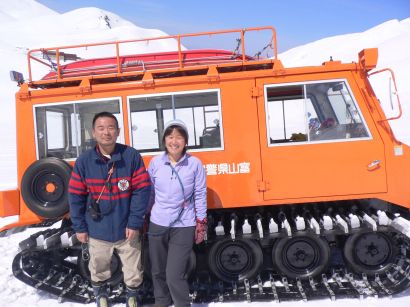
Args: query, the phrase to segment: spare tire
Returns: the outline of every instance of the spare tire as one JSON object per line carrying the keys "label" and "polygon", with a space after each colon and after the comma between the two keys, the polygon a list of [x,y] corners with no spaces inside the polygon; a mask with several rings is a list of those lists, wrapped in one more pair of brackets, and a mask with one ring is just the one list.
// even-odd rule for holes
{"label": "spare tire", "polygon": [[28,208],[33,212],[43,218],[48,219],[52,219],[60,217],[69,211],[68,198],[68,187],[71,174],[72,168],[68,163],[63,160],[52,157],[47,158],[36,161],[30,165],[23,175],[21,182],[21,194]]}

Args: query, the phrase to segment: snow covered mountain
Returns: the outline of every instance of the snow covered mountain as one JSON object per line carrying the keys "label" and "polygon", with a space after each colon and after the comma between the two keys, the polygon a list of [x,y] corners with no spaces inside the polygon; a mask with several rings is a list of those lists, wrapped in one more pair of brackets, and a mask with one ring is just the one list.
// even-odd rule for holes
{"label": "snow covered mountain", "polygon": [[[32,0],[21,0],[17,1],[0,1],[0,56],[2,60],[0,64],[0,90],[2,97],[0,108],[1,113],[7,115],[2,118],[2,128],[0,132],[0,139],[4,149],[0,153],[0,190],[13,188],[17,185],[15,131],[15,107],[14,96],[18,89],[15,82],[10,81],[8,71],[15,70],[21,72],[27,77],[27,50],[39,48],[97,42],[103,42],[161,36],[168,35],[162,31],[154,29],[144,29],[137,26],[115,14],[96,8],[83,8],[60,14]],[[177,46],[175,41],[167,40],[161,40],[138,46],[138,52],[164,51],[175,50]],[[97,50],[96,56],[104,56],[105,49]],[[123,52],[128,52],[124,48]]]}
{"label": "snow covered mountain", "polygon": [[58,13],[39,3],[35,1],[31,0],[21,0],[17,1],[0,1],[0,14],[2,22],[17,21],[27,18],[31,18],[34,16],[44,16],[53,15],[57,16]]}

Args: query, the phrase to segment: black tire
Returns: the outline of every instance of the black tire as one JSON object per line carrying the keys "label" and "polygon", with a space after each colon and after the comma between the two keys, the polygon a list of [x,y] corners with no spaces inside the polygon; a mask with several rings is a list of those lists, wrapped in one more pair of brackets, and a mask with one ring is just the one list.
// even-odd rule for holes
{"label": "black tire", "polygon": [[212,273],[218,278],[226,282],[231,282],[242,281],[246,279],[252,280],[261,270],[263,263],[263,255],[262,250],[259,244],[252,240],[239,238],[234,240],[228,239],[216,242],[211,248],[208,255],[208,266]]}
{"label": "black tire", "polygon": [[[123,276],[121,260],[116,252],[114,252],[112,257],[111,264],[111,277],[107,282],[109,285],[114,286],[118,285],[119,283],[123,281]],[[90,272],[88,266],[89,262],[88,260],[84,260],[81,256],[81,252],[80,252],[77,259],[77,264],[80,275],[87,280],[91,282],[91,277]]]}
{"label": "black tire", "polygon": [[33,212],[43,218],[50,219],[61,217],[69,211],[68,198],[68,186],[71,174],[72,168],[68,163],[63,160],[56,158],[51,157],[39,160],[30,165],[23,175],[21,182],[21,190],[22,196],[28,208]]}
{"label": "black tire", "polygon": [[[143,260],[144,278],[146,278],[150,280],[152,280],[151,267],[151,265],[149,257],[149,248],[147,243],[145,243],[143,254]],[[196,268],[196,255],[194,251],[192,250],[190,254],[190,256],[186,269],[186,275],[188,279],[192,276]]]}
{"label": "black tire", "polygon": [[330,249],[328,243],[323,239],[317,236],[305,233],[303,234],[296,234],[291,237],[282,238],[276,241],[272,250],[272,260],[278,272],[290,278],[308,279],[310,277],[314,277],[324,272],[328,265],[330,257]]}
{"label": "black tire", "polygon": [[346,241],[343,251],[344,258],[348,266],[354,271],[359,273],[372,274],[376,273],[381,274],[389,270],[395,262],[396,258],[398,255],[399,251],[391,234],[384,232],[376,232],[360,231],[350,236]]}

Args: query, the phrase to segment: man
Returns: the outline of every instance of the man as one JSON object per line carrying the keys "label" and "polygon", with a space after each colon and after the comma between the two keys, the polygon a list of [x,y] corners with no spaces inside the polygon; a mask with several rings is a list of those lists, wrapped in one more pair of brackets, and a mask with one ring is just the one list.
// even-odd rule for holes
{"label": "man", "polygon": [[124,282],[127,288],[126,307],[137,307],[137,290],[142,282],[141,252],[140,231],[143,225],[144,216],[149,201],[150,189],[150,179],[140,155],[135,149],[122,144],[116,143],[120,130],[116,117],[108,112],[102,112],[95,115],[93,121],[93,136],[97,144],[94,148],[82,153],[76,161],[69,184],[69,198],[71,218],[76,235],[81,243],[88,243],[90,256],[89,267],[93,289],[96,297],[97,306],[108,306],[107,280],[111,277],[110,265],[113,252],[116,249],[123,266]]}

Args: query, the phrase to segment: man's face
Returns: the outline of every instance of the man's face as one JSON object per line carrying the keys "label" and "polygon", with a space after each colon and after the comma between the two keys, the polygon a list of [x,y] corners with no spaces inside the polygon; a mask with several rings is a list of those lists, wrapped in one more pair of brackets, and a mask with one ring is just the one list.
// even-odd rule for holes
{"label": "man's face", "polygon": [[113,118],[107,117],[98,117],[93,128],[93,136],[97,143],[102,147],[111,146],[115,144],[121,130],[117,127],[116,122]]}

